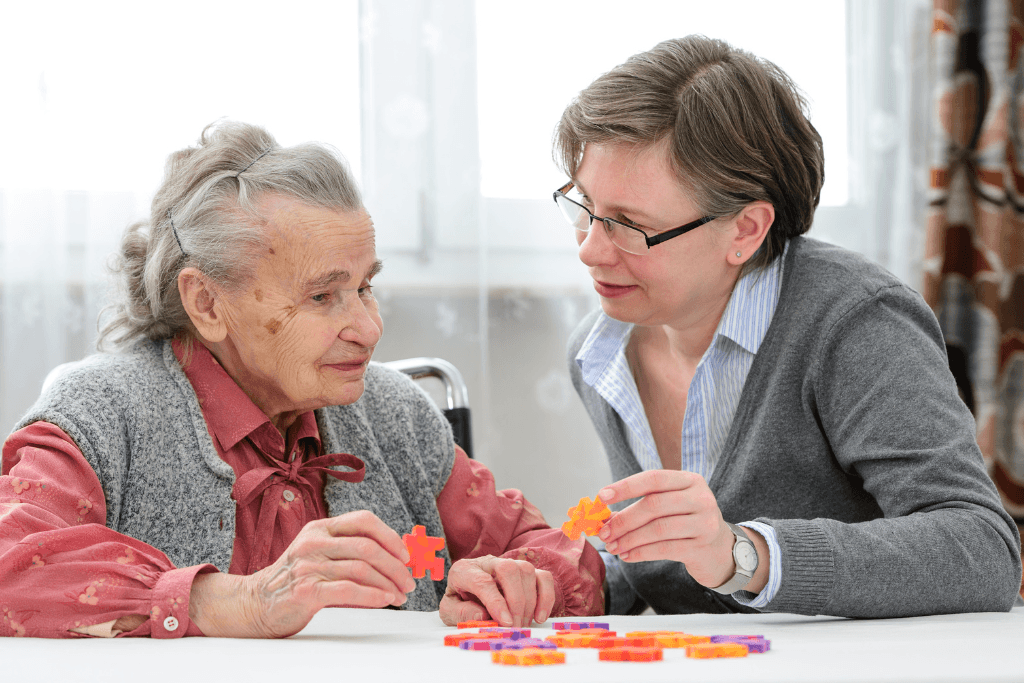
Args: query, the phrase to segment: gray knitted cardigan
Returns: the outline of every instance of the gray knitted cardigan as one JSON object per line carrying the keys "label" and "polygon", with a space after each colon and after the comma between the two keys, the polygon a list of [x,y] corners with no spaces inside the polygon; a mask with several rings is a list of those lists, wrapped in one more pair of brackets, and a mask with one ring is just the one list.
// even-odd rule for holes
{"label": "gray knitted cardigan", "polygon": [[[781,587],[766,611],[858,617],[890,617],[962,612],[1009,610],[1016,600],[1021,578],[1020,538],[1015,524],[1003,509],[976,444],[974,419],[961,401],[947,365],[943,337],[934,315],[920,296],[882,268],[853,253],[811,239],[796,238],[789,248],[778,307],[746,380],[730,431],[709,483],[726,521],[760,521],[775,527],[781,547]],[[611,612],[626,613],[649,605],[661,613],[750,611],[729,597],[720,596],[693,581],[679,562],[624,563],[624,573],[609,572]],[[596,319],[596,312],[581,323],[570,341],[568,354],[571,377],[603,442],[615,480],[641,471],[617,413],[581,377],[575,358]]]}
{"label": "gray knitted cardigan", "polygon": [[[107,505],[106,526],[160,549],[178,568],[210,562],[224,572],[230,566],[235,530],[235,503],[231,496],[235,478],[232,468],[217,456],[195,393],[168,342],[142,343],[127,353],[93,355],[63,374],[39,399],[16,428],[38,421],[54,423],[72,438],[99,477]],[[346,483],[327,476],[324,496],[331,516],[355,510],[370,510],[399,534],[409,533],[414,525],[423,524],[430,536],[444,537],[436,501],[454,465],[454,445],[450,427],[431,400],[404,375],[372,362],[367,370],[364,394],[353,405],[328,407],[315,411],[324,453],[345,452],[359,456],[367,466],[362,483]],[[447,583],[421,578],[402,609],[436,610]],[[446,573],[452,562],[444,549]]]}

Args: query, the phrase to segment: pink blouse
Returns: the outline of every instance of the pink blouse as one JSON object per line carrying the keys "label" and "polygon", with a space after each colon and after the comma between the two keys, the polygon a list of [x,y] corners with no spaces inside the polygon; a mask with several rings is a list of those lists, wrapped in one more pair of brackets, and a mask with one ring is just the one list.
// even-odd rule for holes
{"label": "pink blouse", "polygon": [[[195,574],[218,570],[210,564],[178,568],[159,550],[106,527],[105,499],[97,476],[70,437],[51,423],[36,422],[12,434],[3,445],[0,491],[0,635],[58,637],[85,635],[123,635],[168,638],[203,634],[188,617],[191,585]],[[307,522],[327,516],[323,492],[325,477],[343,475],[327,469],[330,464],[353,464],[341,455],[323,455],[313,412],[302,414],[284,438],[201,344],[196,344],[186,374],[197,394],[215,449],[235,471],[236,530],[230,574],[252,574],[277,560]],[[603,562],[586,540],[573,541],[547,525],[540,512],[515,489],[497,491],[491,471],[456,447],[455,465],[437,503],[452,560],[490,555],[523,559],[554,574],[557,598],[551,616],[599,614],[603,609]],[[126,635],[110,630],[116,618],[134,614],[150,615],[150,619]]]}

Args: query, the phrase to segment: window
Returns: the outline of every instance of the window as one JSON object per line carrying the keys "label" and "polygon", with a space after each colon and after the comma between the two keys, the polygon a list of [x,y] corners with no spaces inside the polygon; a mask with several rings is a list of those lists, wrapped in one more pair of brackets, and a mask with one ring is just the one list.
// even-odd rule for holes
{"label": "window", "polygon": [[311,140],[330,142],[344,153],[358,175],[361,171],[359,35],[359,6],[357,0],[271,2],[229,0],[152,3],[100,0],[89,2],[5,3],[0,22],[0,127],[5,135],[0,161],[0,425],[8,431],[36,398],[42,379],[58,364],[93,352],[98,311],[107,303],[106,263],[127,224],[148,216],[151,197],[161,181],[165,159],[171,151],[195,144],[203,127],[221,117],[263,124],[285,145]]}
{"label": "window", "polygon": [[868,253],[874,241],[855,196],[858,181],[849,173],[865,171],[847,137],[862,122],[847,96],[861,84],[847,79],[851,54],[849,17],[869,12],[849,8],[844,0],[789,0],[783,4],[736,0],[713,4],[664,0],[637,0],[627,5],[609,0],[596,0],[582,5],[523,0],[510,12],[508,6],[486,1],[410,2],[398,11],[388,3],[363,0],[364,21],[375,27],[374,40],[364,44],[364,148],[368,205],[377,222],[379,246],[388,257],[388,279],[391,283],[501,287],[587,287],[587,276],[575,257],[576,246],[551,204],[550,192],[565,181],[551,159],[551,134],[566,104],[599,74],[668,37],[695,32],[715,36],[777,63],[797,82],[809,100],[812,120],[823,137],[826,151],[826,181],[813,235]]}
{"label": "window", "polygon": [[484,197],[527,199],[546,198],[565,180],[551,162],[551,134],[567,103],[602,73],[667,38],[696,33],[718,38],[777,64],[793,78],[811,102],[811,120],[823,136],[826,152],[826,179],[821,205],[840,206],[848,200],[847,107],[845,4],[844,0],[790,0],[784,3],[767,3],[754,0],[734,0],[712,3],[642,0],[625,3],[614,0],[591,0],[584,5],[519,0],[513,13],[500,3],[476,2],[478,88],[480,129],[481,192]]}
{"label": "window", "polygon": [[[0,88],[5,106],[0,109],[0,126],[5,132],[4,164],[0,165],[0,190],[39,188],[56,190],[133,192],[143,212],[161,180],[164,162],[169,152],[194,144],[204,126],[221,117],[265,125],[285,146],[311,140],[328,141],[342,151],[358,175],[361,161],[359,122],[359,25],[357,0],[289,3],[285,12],[279,3],[230,1],[210,3],[188,0],[169,4],[127,2],[21,3],[5,8],[0,38]],[[125,226],[110,226],[118,233]]]}

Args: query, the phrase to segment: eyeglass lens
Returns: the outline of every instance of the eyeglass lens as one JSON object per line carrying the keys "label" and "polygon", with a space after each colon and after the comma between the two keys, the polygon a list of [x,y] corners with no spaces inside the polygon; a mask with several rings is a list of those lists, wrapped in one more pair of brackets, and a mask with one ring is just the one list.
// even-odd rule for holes
{"label": "eyeglass lens", "polygon": [[[646,255],[649,250],[643,233],[639,231],[606,219],[597,219],[603,222],[610,239],[614,245],[626,252],[638,255]],[[565,219],[579,231],[585,233],[589,232],[591,225],[590,213],[580,205],[566,197],[559,195],[556,202]]]}

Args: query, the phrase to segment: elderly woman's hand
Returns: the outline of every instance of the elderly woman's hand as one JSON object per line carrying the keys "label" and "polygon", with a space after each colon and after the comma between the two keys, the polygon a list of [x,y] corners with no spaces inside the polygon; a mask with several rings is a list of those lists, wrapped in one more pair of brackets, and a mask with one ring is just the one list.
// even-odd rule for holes
{"label": "elderly woman's hand", "polygon": [[453,564],[449,573],[447,589],[438,609],[444,624],[455,625],[462,621],[494,619],[504,626],[527,627],[534,621],[539,623],[547,620],[555,601],[554,579],[549,571],[538,569],[527,561],[499,558],[489,555],[481,557],[459,560]]}
{"label": "elderly woman's hand", "polygon": [[225,574],[200,574],[194,580],[190,601],[190,617],[207,636],[248,637],[285,637],[299,632],[321,608],[329,606],[377,608],[405,603],[405,594],[415,589],[415,582],[405,564],[409,558],[408,552],[398,535],[371,512],[357,511],[308,523],[276,562],[251,576],[236,577]]}
{"label": "elderly woman's hand", "polygon": [[607,504],[639,497],[638,501],[621,511],[613,514],[598,535],[605,543],[605,550],[628,562],[672,560],[684,563],[690,576],[704,586],[713,587],[723,585],[733,574],[735,567],[732,552],[734,536],[724,520],[714,495],[703,478],[695,473],[675,470],[650,470],[627,477],[601,490],[598,495]]}

